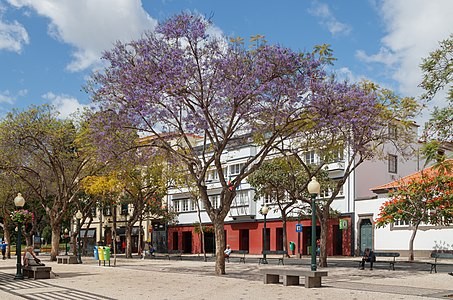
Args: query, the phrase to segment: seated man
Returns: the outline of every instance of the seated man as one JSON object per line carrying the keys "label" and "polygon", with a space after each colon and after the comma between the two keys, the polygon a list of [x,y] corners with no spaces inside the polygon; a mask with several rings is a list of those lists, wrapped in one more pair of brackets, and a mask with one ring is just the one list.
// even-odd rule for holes
{"label": "seated man", "polygon": [[224,257],[227,258],[230,256],[232,249],[231,251],[230,245],[227,245],[225,250],[224,253]]}
{"label": "seated man", "polygon": [[376,260],[376,258],[373,251],[369,248],[366,248],[364,252],[364,255],[362,259],[361,266],[361,270],[365,270],[364,269],[365,262],[370,262],[370,270],[373,270],[373,264]]}
{"label": "seated man", "polygon": [[25,250],[24,257],[23,255],[24,265],[25,267],[30,266],[44,266],[44,264],[40,262],[40,261],[36,256],[33,251],[33,247],[32,246],[28,246]]}

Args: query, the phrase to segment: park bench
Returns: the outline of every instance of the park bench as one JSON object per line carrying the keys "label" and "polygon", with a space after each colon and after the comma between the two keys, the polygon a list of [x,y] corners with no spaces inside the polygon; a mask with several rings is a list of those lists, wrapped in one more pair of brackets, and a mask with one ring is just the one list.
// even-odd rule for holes
{"label": "park bench", "polygon": [[51,267],[43,266],[23,266],[23,275],[28,277],[29,278],[33,278],[34,280],[39,279],[49,279],[50,277]]}
{"label": "park bench", "polygon": [[77,256],[73,255],[63,255],[61,256],[57,256],[57,263],[60,264],[76,264],[78,263],[77,258]]}
{"label": "park bench", "polygon": [[[384,263],[389,264],[389,270],[395,270],[396,257],[400,257],[400,253],[396,252],[374,252],[375,258],[376,256],[376,261],[372,263],[375,265],[375,264]],[[378,260],[378,257],[383,257],[392,258],[392,260]],[[362,261],[360,259],[359,264],[359,268],[361,267],[361,263]]]}
{"label": "park bench", "polygon": [[445,262],[445,260],[453,260],[453,253],[451,252],[439,252],[435,251],[431,253],[430,257],[433,258],[434,258],[434,262],[429,262],[427,263],[431,265],[430,272],[431,274],[434,270],[434,272],[437,273],[437,266],[440,265],[449,265],[453,266],[452,264]]}
{"label": "park bench", "polygon": [[284,258],[287,257],[288,257],[288,255],[287,251],[283,250],[265,250],[261,252],[266,255],[266,258],[263,257],[259,258],[259,264],[267,264],[267,260],[271,259],[277,259],[280,266],[280,262],[283,266],[284,264]]}
{"label": "park bench", "polygon": [[181,250],[169,250],[168,253],[165,254],[165,257],[169,259],[170,261],[171,257],[178,258],[181,260],[182,260],[182,255],[183,251]]}
{"label": "park bench", "polygon": [[230,254],[230,256],[226,257],[228,263],[230,258],[239,257],[239,262],[241,262],[245,263],[245,255],[249,253],[247,250],[232,250]]}
{"label": "park bench", "polygon": [[297,269],[275,268],[264,268],[259,270],[261,274],[264,274],[264,284],[279,283],[280,277],[281,275],[283,278],[283,286],[295,285],[299,285],[299,280],[301,276],[305,277],[305,288],[321,287],[321,280],[323,276],[327,276],[327,271],[316,271]]}

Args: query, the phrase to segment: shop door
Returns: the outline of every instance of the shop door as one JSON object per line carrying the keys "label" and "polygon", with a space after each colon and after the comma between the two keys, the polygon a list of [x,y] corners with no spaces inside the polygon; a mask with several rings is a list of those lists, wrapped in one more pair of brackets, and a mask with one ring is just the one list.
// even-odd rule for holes
{"label": "shop door", "polygon": [[239,250],[244,250],[249,251],[249,230],[247,229],[241,229],[239,233],[240,235],[240,237]]}
{"label": "shop door", "polygon": [[182,235],[182,239],[183,253],[192,253],[192,232],[183,232]]}
{"label": "shop door", "polygon": [[361,221],[360,228],[360,255],[362,255],[366,247],[372,249],[373,244],[372,237],[372,224],[370,220],[371,219],[364,219]]}

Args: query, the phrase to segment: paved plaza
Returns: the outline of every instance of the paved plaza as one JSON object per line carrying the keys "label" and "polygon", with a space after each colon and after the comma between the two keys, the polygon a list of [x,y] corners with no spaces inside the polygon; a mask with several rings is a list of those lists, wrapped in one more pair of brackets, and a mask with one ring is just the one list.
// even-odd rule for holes
{"label": "paved plaza", "polygon": [[[142,299],[210,299],[283,299],[380,299],[453,299],[453,277],[447,274],[450,270],[446,267],[439,267],[439,274],[429,274],[429,265],[423,262],[413,263],[400,262],[396,266],[396,271],[389,271],[385,265],[379,265],[372,271],[367,269],[362,271],[357,269],[357,258],[329,258],[329,268],[323,269],[328,271],[328,277],[323,279],[323,287],[307,289],[302,286],[264,285],[262,277],[259,272],[258,258],[248,258],[246,265],[234,260],[226,265],[227,276],[214,276],[214,263],[211,257],[209,262],[202,262],[199,257],[191,256],[182,260],[148,259],[147,260],[118,258],[116,267],[100,266],[91,258],[84,258],[84,263],[80,265],[65,265],[49,262],[47,257],[42,258],[47,266],[51,266],[54,273],[50,279],[32,280],[14,280],[16,259],[0,260],[0,299],[127,299],[131,300]],[[294,268],[309,268],[309,257],[301,259],[288,259],[284,266],[269,265],[265,267]]]}

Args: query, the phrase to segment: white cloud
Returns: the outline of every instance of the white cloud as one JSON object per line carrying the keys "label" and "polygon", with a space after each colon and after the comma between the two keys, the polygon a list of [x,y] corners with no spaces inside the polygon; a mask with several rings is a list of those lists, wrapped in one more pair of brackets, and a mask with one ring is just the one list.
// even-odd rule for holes
{"label": "white cloud", "polygon": [[[379,8],[386,28],[387,33],[381,40],[381,47],[378,53],[374,54],[368,55],[362,50],[357,51],[356,56],[363,61],[368,63],[373,62],[383,63],[389,68],[393,79],[399,83],[399,92],[406,96],[419,96],[423,91],[418,87],[422,78],[422,73],[420,67],[423,58],[428,56],[430,52],[436,49],[439,41],[447,38],[451,32],[453,27],[453,20],[451,13],[453,10],[453,1],[449,0],[438,0],[434,1],[416,0],[409,1],[403,0],[384,0]],[[444,106],[444,101],[441,94],[428,104],[431,106],[435,105]]]}
{"label": "white cloud", "polygon": [[23,50],[24,45],[29,44],[29,37],[27,32],[23,25],[16,21],[14,21],[9,23],[3,20],[3,14],[6,9],[0,4],[0,50],[3,49],[19,53]]}
{"label": "white cloud", "polygon": [[75,112],[83,110],[87,105],[82,104],[75,98],[65,94],[57,95],[51,92],[49,92],[41,96],[43,98],[50,101],[50,104],[54,106],[56,110],[60,113],[60,118],[67,118],[71,116]]}
{"label": "white cloud", "polygon": [[340,33],[348,35],[352,29],[350,25],[340,22],[336,18],[332,13],[328,5],[317,1],[313,1],[310,9],[307,11],[312,15],[320,18],[320,24],[326,27],[332,35],[340,34]]}
{"label": "white cloud", "polygon": [[363,80],[367,80],[367,77],[363,75],[355,75],[350,69],[346,67],[341,67],[343,68],[336,69],[335,72],[336,75],[339,80],[346,80],[349,82],[354,83],[359,82]]}
{"label": "white cloud", "polygon": [[17,94],[12,93],[8,90],[0,91],[0,103],[11,104],[11,105],[15,103],[18,97],[23,97],[27,95],[28,94],[28,90],[26,89],[22,89],[17,92]]}
{"label": "white cloud", "polygon": [[6,90],[0,92],[0,103],[2,103],[13,104],[15,100],[14,98],[15,97],[11,95],[10,91]]}
{"label": "white cloud", "polygon": [[65,43],[72,45],[75,49],[72,54],[73,60],[66,66],[69,71],[80,71],[99,63],[99,59],[102,51],[110,49],[117,40],[126,41],[139,37],[146,30],[152,30],[157,25],[157,21],[151,18],[143,8],[140,0],[59,0],[8,0],[10,4],[18,8],[31,8],[41,15],[49,18],[50,22],[48,31],[51,36]]}

